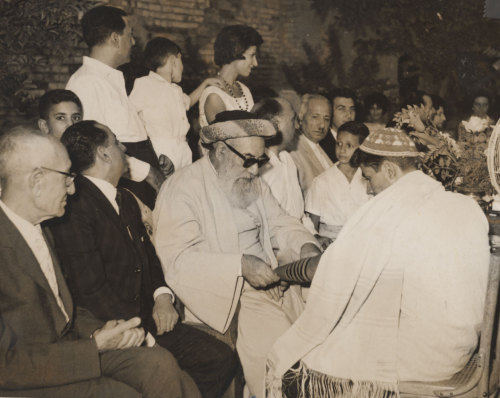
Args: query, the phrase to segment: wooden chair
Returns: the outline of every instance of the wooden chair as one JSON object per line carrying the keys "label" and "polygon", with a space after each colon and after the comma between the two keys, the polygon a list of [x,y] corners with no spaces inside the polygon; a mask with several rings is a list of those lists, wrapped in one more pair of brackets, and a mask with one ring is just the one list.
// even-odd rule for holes
{"label": "wooden chair", "polygon": [[489,274],[485,305],[479,348],[464,368],[450,379],[436,382],[401,382],[399,388],[401,398],[428,397],[448,397],[479,398],[495,396],[498,390],[500,374],[500,340],[498,312],[498,295],[500,275],[500,250],[491,253]]}

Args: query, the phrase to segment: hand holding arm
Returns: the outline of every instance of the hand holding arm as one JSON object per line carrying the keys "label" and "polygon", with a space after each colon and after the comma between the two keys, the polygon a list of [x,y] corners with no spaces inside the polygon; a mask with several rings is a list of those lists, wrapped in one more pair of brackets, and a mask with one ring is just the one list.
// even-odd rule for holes
{"label": "hand holding arm", "polygon": [[157,192],[160,190],[161,186],[165,179],[166,178],[162,172],[161,172],[157,169],[153,167],[150,167],[149,173],[146,177],[145,181],[151,185]]}
{"label": "hand holding arm", "polygon": [[190,95],[189,93],[190,103],[190,107],[197,103],[199,100],[204,89],[208,86],[214,86],[218,87],[222,89],[223,85],[219,78],[208,78],[203,81]]}
{"label": "hand holding arm", "polygon": [[255,288],[263,288],[275,283],[279,281],[279,277],[272,271],[271,267],[259,258],[252,255],[247,255],[245,253],[242,257],[241,264],[242,274],[245,279]]}

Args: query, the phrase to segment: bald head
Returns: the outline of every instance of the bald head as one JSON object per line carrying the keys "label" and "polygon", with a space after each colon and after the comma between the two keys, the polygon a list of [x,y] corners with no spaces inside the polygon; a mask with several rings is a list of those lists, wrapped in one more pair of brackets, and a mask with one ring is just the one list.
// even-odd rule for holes
{"label": "bald head", "polygon": [[5,204],[21,216],[31,222],[36,223],[55,216],[63,215],[66,202],[66,195],[74,192],[73,180],[67,176],[71,164],[64,146],[56,139],[37,130],[28,127],[18,126],[0,135],[0,183],[2,187],[2,199]]}

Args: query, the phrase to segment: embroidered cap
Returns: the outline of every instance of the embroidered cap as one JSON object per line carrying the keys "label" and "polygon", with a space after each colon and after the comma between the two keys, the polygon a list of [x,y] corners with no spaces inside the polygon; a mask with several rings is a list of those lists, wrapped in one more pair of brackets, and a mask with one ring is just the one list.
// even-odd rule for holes
{"label": "embroidered cap", "polygon": [[228,139],[256,136],[262,137],[265,139],[273,137],[277,132],[270,121],[261,119],[256,119],[252,113],[244,111],[236,111],[224,111],[217,114],[215,120],[209,125],[202,128],[200,136],[202,144],[210,144],[219,141],[224,141]]}
{"label": "embroidered cap", "polygon": [[420,152],[417,149],[413,141],[404,131],[394,128],[382,128],[371,132],[360,146],[359,149],[363,152],[380,156],[405,157],[415,157],[420,156]]}

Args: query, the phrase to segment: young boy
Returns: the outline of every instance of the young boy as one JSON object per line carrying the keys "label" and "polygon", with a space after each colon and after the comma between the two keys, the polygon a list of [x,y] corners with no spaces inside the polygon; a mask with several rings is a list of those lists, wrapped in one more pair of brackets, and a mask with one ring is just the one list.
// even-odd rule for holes
{"label": "young boy", "polygon": [[50,134],[60,139],[66,128],[82,120],[83,114],[81,100],[71,91],[62,89],[48,90],[39,100],[39,115],[38,126],[41,131],[47,134]]}
{"label": "young boy", "polygon": [[130,99],[135,106],[147,132],[157,156],[163,154],[172,160],[176,170],[192,163],[192,154],[185,137],[190,127],[186,113],[188,109],[198,101],[202,92],[207,85],[220,85],[218,79],[212,78],[207,79],[188,96],[183,92],[181,87],[175,84],[181,82],[183,69],[182,56],[179,46],[170,40],[158,37],[147,43],[144,53],[144,61],[150,71],[149,75],[136,80]]}
{"label": "young boy", "polygon": [[355,168],[350,165],[350,160],[354,152],[369,134],[368,128],[362,123],[351,121],[340,126],[337,137],[337,141],[335,149],[338,162],[333,166],[315,178],[307,194],[305,204],[305,211],[309,213],[315,227],[320,235],[334,240],[349,217],[370,198],[367,192],[367,184],[359,168]]}

